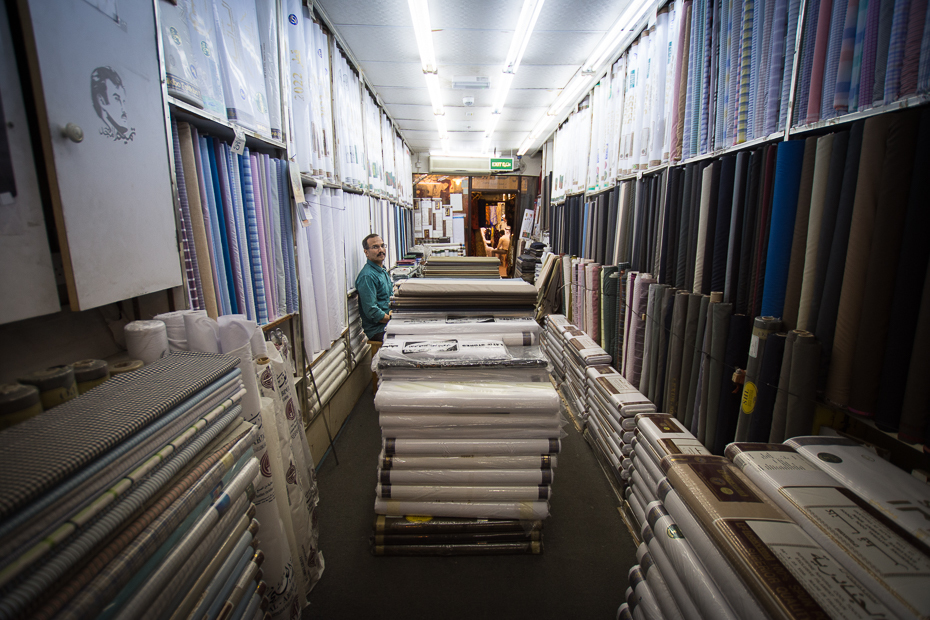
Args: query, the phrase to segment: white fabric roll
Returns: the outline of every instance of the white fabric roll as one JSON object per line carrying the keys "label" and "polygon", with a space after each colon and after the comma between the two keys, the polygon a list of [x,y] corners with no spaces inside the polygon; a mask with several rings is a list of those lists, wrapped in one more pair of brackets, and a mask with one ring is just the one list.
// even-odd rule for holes
{"label": "white fabric roll", "polygon": [[534,319],[504,317],[482,316],[460,316],[451,314],[441,318],[391,319],[385,330],[386,334],[405,335],[417,335],[428,334],[436,335],[457,334],[470,335],[476,332],[515,333],[527,332],[534,334],[540,334],[540,328]]}
{"label": "white fabric roll", "polygon": [[401,455],[387,456],[382,452],[379,461],[385,469],[391,471],[416,469],[425,470],[467,470],[474,469],[507,470],[537,470],[554,469],[557,465],[557,456],[522,455],[462,456],[407,456]]}
{"label": "white fabric roll", "polygon": [[[679,527],[669,515],[660,501],[649,502],[645,509],[648,523],[653,532],[658,531],[669,534],[656,537],[691,598],[705,618],[736,620],[737,616],[711,577],[706,568],[685,537],[681,535]],[[760,609],[760,615],[742,617],[765,618]]]}
{"label": "white fabric roll", "polygon": [[253,418],[260,410],[261,406],[260,399],[261,397],[256,379],[256,375],[251,353],[251,348],[247,342],[238,349],[227,352],[240,360],[239,365],[242,375],[242,380],[247,392],[242,401],[242,418],[247,420]]}
{"label": "white fabric roll", "polygon": [[249,319],[244,315],[236,314],[220,316],[217,321],[219,328],[219,339],[221,351],[227,353],[237,350],[245,344],[249,344],[251,349],[251,340],[257,325],[255,321]]}
{"label": "white fabric roll", "polygon": [[153,320],[142,320],[129,322],[124,328],[124,333],[128,352],[131,358],[140,360],[147,365],[167,355],[169,351],[169,345],[165,322]]}
{"label": "white fabric roll", "polygon": [[380,413],[379,422],[382,427],[421,428],[456,426],[463,428],[512,428],[519,429],[560,427],[562,421],[559,412],[544,415],[524,414],[437,414],[415,413],[411,414],[393,413]]}
{"label": "white fabric roll", "polygon": [[640,443],[634,450],[634,467],[641,472],[646,482],[651,484],[650,491],[654,494],[659,481],[665,477],[656,461],[651,456],[649,453],[651,451],[647,445]]}
{"label": "white fabric roll", "polygon": [[[656,601],[661,610],[661,617],[671,620],[684,620],[685,616],[679,608],[674,596],[648,549],[647,545],[641,542],[637,550],[637,557],[642,575],[648,584],[650,589],[655,596]],[[699,618],[699,614],[686,620]]]}
{"label": "white fabric roll", "polygon": [[547,501],[520,501],[480,502],[407,501],[377,498],[375,502],[375,513],[394,516],[413,515],[424,515],[440,517],[489,518],[531,520],[542,520],[549,516],[549,505]]}
{"label": "white fabric roll", "polygon": [[442,439],[438,440],[422,439],[397,439],[385,438],[383,447],[386,455],[414,455],[462,456],[475,455],[532,455],[557,454],[560,450],[560,441],[556,439],[520,439],[485,441],[465,439]]}
{"label": "white fabric roll", "polygon": [[206,310],[182,310],[155,315],[153,319],[165,322],[170,351],[189,350],[188,341],[188,337],[186,329],[185,316],[191,315],[206,316]]}
{"label": "white fabric roll", "polygon": [[382,433],[384,437],[401,439],[432,439],[436,440],[451,439],[474,439],[478,440],[489,439],[559,439],[564,433],[559,426],[555,425],[551,427],[531,428],[498,427],[466,428],[458,427],[454,423],[444,427],[419,428],[415,427],[388,427],[382,426]]}
{"label": "white fabric roll", "polygon": [[378,469],[378,479],[382,484],[403,485],[501,485],[516,486],[550,484],[554,478],[552,470],[530,469],[498,470],[494,469],[456,469],[444,470],[434,469],[412,470],[392,470]]}
{"label": "white fabric roll", "polygon": [[645,523],[645,514],[644,509],[638,497],[635,493],[631,493],[627,499],[627,501],[635,517],[640,524]]}
{"label": "white fabric roll", "polygon": [[561,401],[552,384],[469,383],[435,382],[416,383],[412,382],[387,382],[379,389],[375,399],[375,407],[379,412],[392,413],[432,412],[477,413],[505,412],[510,413],[536,413],[542,415],[558,411]]}
{"label": "white fabric roll", "polygon": [[187,335],[189,350],[194,351],[213,353],[220,353],[219,336],[219,325],[216,320],[206,315],[194,314],[186,314],[184,318],[185,327]]}
{"label": "white fabric roll", "polygon": [[637,610],[642,610],[646,618],[650,620],[661,620],[666,617],[660,608],[654,594],[645,579],[639,566],[634,566],[629,570],[628,575],[629,581],[634,590],[634,595],[637,599]]}
{"label": "white fabric roll", "polygon": [[702,620],[702,616],[684,586],[680,577],[675,571],[670,561],[662,548],[656,540],[648,521],[644,520],[641,524],[641,537],[649,550],[654,562],[660,571],[674,597],[676,604],[688,620]]}
{"label": "white fabric roll", "polygon": [[265,345],[266,341],[264,332],[260,326],[256,325],[250,340],[253,356],[260,356],[265,354]]}
{"label": "white fabric roll", "polygon": [[376,497],[387,499],[419,501],[529,501],[546,500],[550,498],[549,487],[545,485],[511,486],[419,485],[399,485],[395,484],[383,485],[379,483],[376,487]]}

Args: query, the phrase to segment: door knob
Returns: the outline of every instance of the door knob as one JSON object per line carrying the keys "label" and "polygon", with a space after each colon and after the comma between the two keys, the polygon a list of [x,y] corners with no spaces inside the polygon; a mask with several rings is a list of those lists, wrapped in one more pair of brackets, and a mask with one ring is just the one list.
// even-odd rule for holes
{"label": "door knob", "polygon": [[73,142],[78,143],[82,142],[84,138],[83,130],[78,125],[69,122],[62,130],[62,134]]}

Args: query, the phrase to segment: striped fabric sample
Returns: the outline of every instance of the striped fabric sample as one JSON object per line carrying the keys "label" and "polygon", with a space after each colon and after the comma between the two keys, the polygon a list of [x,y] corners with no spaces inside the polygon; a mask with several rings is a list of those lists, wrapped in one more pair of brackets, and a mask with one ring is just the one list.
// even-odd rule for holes
{"label": "striped fabric sample", "polygon": [[890,104],[898,98],[900,86],[901,70],[904,58],[907,39],[908,22],[910,13],[911,0],[896,0],[894,8],[894,16],[892,24],[886,65],[884,87],[884,104]]}
{"label": "striped fabric sample", "polygon": [[203,292],[196,252],[195,253],[190,211],[185,181],[178,130],[177,121],[172,118],[172,131],[174,154],[174,160],[178,195],[181,208],[181,216],[180,220],[182,237],[182,242],[186,281],[192,309],[203,309]]}
{"label": "striped fabric sample", "polygon": [[833,107],[838,112],[846,112],[848,108],[848,103],[857,29],[859,0],[849,0],[846,13],[836,79]]}

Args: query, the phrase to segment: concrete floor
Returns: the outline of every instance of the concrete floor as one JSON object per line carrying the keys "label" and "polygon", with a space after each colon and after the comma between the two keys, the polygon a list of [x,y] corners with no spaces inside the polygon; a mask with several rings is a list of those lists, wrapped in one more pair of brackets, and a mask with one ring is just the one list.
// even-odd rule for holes
{"label": "concrete floor", "polygon": [[381,436],[370,387],[361,398],[335,441],[339,464],[330,452],[317,471],[320,494],[320,547],[326,560],[325,572],[310,595],[311,605],[304,611],[303,619],[338,619],[377,618],[382,620],[459,619],[613,619],[628,587],[627,570],[636,563],[634,543],[618,511],[619,502],[589,445],[570,422],[567,427],[553,483],[550,517],[544,521],[544,553],[537,556],[431,557],[375,557],[370,554],[377,461],[381,446]]}

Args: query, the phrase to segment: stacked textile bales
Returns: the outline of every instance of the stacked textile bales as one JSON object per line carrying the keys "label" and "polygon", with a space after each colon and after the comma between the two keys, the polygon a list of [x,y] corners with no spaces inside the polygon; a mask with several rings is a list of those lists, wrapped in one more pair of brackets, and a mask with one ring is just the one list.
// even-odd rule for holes
{"label": "stacked textile bales", "polygon": [[[279,555],[271,521],[256,521],[260,467],[252,448],[258,449],[260,427],[242,420],[246,389],[236,356],[180,352],[134,372],[119,375],[83,395],[0,434],[3,488],[0,511],[4,565],[0,574],[0,607],[6,617],[94,617],[109,605],[117,618],[165,617],[178,610],[258,616],[275,592],[261,580],[268,554]],[[300,612],[296,589],[284,587],[281,598]],[[262,527],[263,549],[258,550],[255,536]],[[220,484],[223,490],[219,496],[210,495]]]}
{"label": "stacked textile bales", "polygon": [[513,280],[453,279],[414,279],[406,281],[397,288],[391,302],[392,308],[453,308],[470,307],[474,308],[491,307],[531,307],[536,303],[537,293],[535,287],[525,282]]}
{"label": "stacked textile bales", "polygon": [[[537,345],[539,330],[528,304],[498,313],[492,310],[444,309],[446,297],[422,295],[419,311],[402,311],[388,324],[375,364],[382,380],[375,399],[383,435],[375,503],[376,520],[372,551],[377,555],[434,555],[520,553],[541,553],[541,521],[548,516],[553,472],[560,447],[562,420],[558,395],[548,379],[548,362]],[[471,288],[438,281],[446,294],[458,295]],[[494,290],[524,290],[525,282],[505,281]],[[403,515],[429,515],[427,524],[411,524]],[[486,291],[477,301],[495,307],[494,291]],[[419,283],[409,280],[398,285],[398,298],[406,286]]]}
{"label": "stacked textile bales", "polygon": [[586,408],[587,385],[585,371],[588,366],[610,364],[611,358],[607,353],[582,331],[573,325],[562,315],[548,315],[546,322],[546,339],[547,353],[553,361],[556,378],[573,411],[580,415]]}
{"label": "stacked textile bales", "polygon": [[423,275],[427,278],[466,278],[499,279],[499,260],[492,257],[465,257],[431,256],[423,265]]}
{"label": "stacked textile bales", "polygon": [[[900,546],[901,535],[885,516],[864,507],[864,502],[853,501],[853,493],[837,490],[842,484],[819,475],[817,456],[807,460],[786,446],[734,443],[728,451],[738,466],[712,454],[670,414],[640,414],[633,455],[633,484],[628,492],[630,507],[640,522],[643,544],[638,552],[639,570],[629,573],[634,595],[626,600],[628,608],[642,605],[645,617],[794,618],[814,614],[824,617],[921,617],[926,614],[927,596],[910,586],[919,580],[917,565],[929,566],[926,548],[915,536]],[[871,556],[847,535],[868,531],[869,541],[883,541],[879,546],[911,554],[914,581],[895,575],[892,587],[876,586],[880,560],[887,568],[895,563],[882,553]],[[821,447],[826,443],[845,443],[833,438],[800,438],[797,445],[814,444],[817,452],[861,448]],[[799,504],[776,497],[788,478],[797,485]],[[805,510],[822,516],[807,524],[794,520]],[[928,493],[922,488],[913,499],[926,501]],[[894,480],[908,476],[897,470]],[[761,552],[766,562],[755,561]],[[859,557],[847,557],[851,550]]]}

